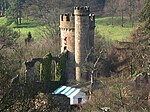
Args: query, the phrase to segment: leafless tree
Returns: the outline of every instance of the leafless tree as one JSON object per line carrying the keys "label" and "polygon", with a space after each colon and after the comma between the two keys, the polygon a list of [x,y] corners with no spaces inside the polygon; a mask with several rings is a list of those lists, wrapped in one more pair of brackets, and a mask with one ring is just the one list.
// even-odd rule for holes
{"label": "leafless tree", "polygon": [[106,12],[112,17],[111,21],[112,27],[114,24],[114,17],[116,14],[118,7],[118,0],[108,0],[107,2],[106,0],[105,11]]}

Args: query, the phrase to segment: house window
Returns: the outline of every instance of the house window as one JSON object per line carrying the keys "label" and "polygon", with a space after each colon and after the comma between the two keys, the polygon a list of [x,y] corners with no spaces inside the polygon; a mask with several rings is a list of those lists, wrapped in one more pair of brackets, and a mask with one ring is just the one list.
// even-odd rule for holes
{"label": "house window", "polygon": [[81,103],[82,102],[82,98],[78,98],[78,103]]}

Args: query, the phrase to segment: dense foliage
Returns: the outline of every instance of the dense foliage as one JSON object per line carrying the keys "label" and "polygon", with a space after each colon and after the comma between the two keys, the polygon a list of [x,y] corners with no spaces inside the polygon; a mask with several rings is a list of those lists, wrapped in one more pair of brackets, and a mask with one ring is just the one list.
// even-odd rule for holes
{"label": "dense foliage", "polygon": [[49,53],[45,55],[43,61],[41,65],[40,72],[40,80],[42,81],[46,81],[47,82],[52,80],[51,67],[52,61],[52,57],[51,53]]}
{"label": "dense foliage", "polygon": [[150,46],[150,43],[149,45],[150,41],[150,11],[149,13],[150,7],[150,0],[147,0],[143,9],[140,16],[140,21],[142,21],[141,25],[139,25],[139,26],[135,31],[132,36],[133,40],[133,44],[131,45],[132,51],[132,60],[134,67],[135,65],[135,70],[139,72],[145,72],[149,73],[150,71],[149,67],[150,57],[149,53],[150,49],[149,50]]}
{"label": "dense foliage", "polygon": [[67,80],[66,69],[67,64],[66,66],[67,58],[67,53],[63,53],[59,58],[58,63],[57,61],[56,72],[55,79],[56,81],[60,81],[62,85],[63,84],[66,84]]}
{"label": "dense foliage", "polygon": [[19,37],[19,33],[15,31],[14,31],[11,29],[7,28],[4,26],[0,26],[0,40],[1,44],[0,49],[3,49],[5,46],[5,48],[10,47],[14,44]]}
{"label": "dense foliage", "polygon": [[148,1],[146,2],[144,7],[140,15],[140,21],[149,21],[150,23],[150,10],[149,12],[150,8],[150,0],[146,0]]}
{"label": "dense foliage", "polygon": [[9,80],[14,76],[18,74],[19,74],[19,70],[21,66],[21,60],[15,48],[16,44],[16,41],[19,37],[19,33],[15,31],[14,31],[11,29],[1,26],[0,29],[0,66],[1,64],[0,69],[0,89],[1,91],[5,90],[3,91],[7,90],[3,88],[7,88],[9,84]]}

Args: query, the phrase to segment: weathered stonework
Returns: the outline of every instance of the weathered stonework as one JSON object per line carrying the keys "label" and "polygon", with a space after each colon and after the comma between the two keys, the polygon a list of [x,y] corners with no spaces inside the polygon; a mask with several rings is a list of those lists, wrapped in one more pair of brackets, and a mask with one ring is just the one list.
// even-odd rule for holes
{"label": "weathered stonework", "polygon": [[76,7],[74,8],[75,20],[75,54],[76,70],[76,80],[79,81],[81,80],[81,76],[84,77],[85,77],[85,73],[82,72],[82,67],[83,67],[85,62],[86,52],[88,50],[89,44],[88,46],[89,42],[89,8],[87,7]]}
{"label": "weathered stonework", "polygon": [[68,76],[67,74],[67,79],[70,79],[75,78],[75,45],[74,47],[75,43],[75,32],[74,34],[75,29],[74,18],[74,14],[62,14],[64,15],[60,15],[60,23],[61,39],[61,53],[64,52],[65,49],[69,50],[68,51],[68,59],[66,65],[67,63],[67,69],[66,67],[67,71],[66,69]]}
{"label": "weathered stonework", "polygon": [[35,76],[34,71],[34,66],[36,62],[38,62],[42,63],[43,62],[43,58],[33,58],[32,60],[28,61],[25,62],[26,70],[26,75],[25,79],[27,83],[29,82],[30,83],[36,81],[34,80]]}
{"label": "weathered stonework", "polygon": [[82,69],[85,63],[85,61],[86,55],[89,50],[94,47],[94,37],[95,19],[95,15],[91,14],[90,13],[90,8],[86,6],[84,7],[74,7],[74,14],[68,15],[70,14],[66,14],[60,15],[60,22],[61,40],[61,52],[63,52],[66,48],[68,51],[67,69],[67,73],[68,79],[76,79],[77,81],[81,81],[82,77],[83,79],[85,78],[87,74],[83,73],[83,71]]}

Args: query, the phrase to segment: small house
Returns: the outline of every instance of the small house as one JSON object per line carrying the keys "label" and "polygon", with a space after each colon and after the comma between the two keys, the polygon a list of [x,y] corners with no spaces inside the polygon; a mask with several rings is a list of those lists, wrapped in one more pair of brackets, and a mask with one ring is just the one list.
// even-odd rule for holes
{"label": "small house", "polygon": [[65,86],[62,86],[60,87],[53,92],[52,94],[62,94],[68,97],[69,99],[70,97],[70,105],[74,105],[81,104],[85,103],[87,100],[87,96],[84,92],[80,91],[82,90],[78,88],[74,88]]}

